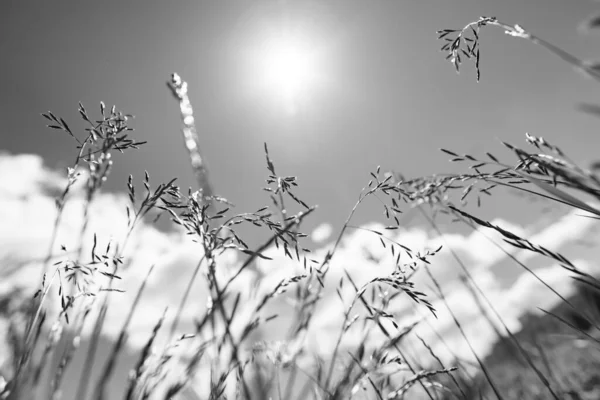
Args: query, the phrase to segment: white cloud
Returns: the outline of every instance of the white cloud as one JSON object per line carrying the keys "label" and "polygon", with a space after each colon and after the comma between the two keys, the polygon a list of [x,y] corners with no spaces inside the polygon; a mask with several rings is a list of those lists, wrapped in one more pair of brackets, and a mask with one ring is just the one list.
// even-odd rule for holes
{"label": "white cloud", "polygon": [[326,241],[331,235],[333,231],[333,227],[329,224],[327,223],[323,223],[318,226],[311,234],[311,238],[315,243],[320,244]]}
{"label": "white cloud", "polygon": [[21,197],[44,193],[48,189],[53,189],[61,186],[64,179],[58,172],[48,170],[43,168],[43,160],[38,156],[26,154],[20,155],[10,155],[6,153],[0,152],[0,181],[2,184],[0,187],[0,197]]}
{"label": "white cloud", "polygon": [[[484,357],[495,339],[494,330],[476,305],[471,294],[457,278],[463,273],[449,249],[455,251],[510,329],[519,330],[521,315],[538,307],[550,308],[558,299],[524,270],[513,267],[510,281],[498,279],[498,270],[509,262],[503,252],[478,232],[467,235],[449,234],[438,237],[420,228],[386,231],[382,224],[369,224],[362,228],[382,231],[389,238],[418,252],[443,246],[442,251],[432,259],[430,270],[443,287],[447,301],[479,355]],[[9,292],[15,285],[33,289],[38,286],[42,260],[46,256],[56,213],[53,196],[62,191],[65,181],[59,173],[44,169],[41,159],[36,156],[0,155],[0,249],[0,294]],[[131,324],[131,344],[140,347],[165,307],[169,308],[168,326],[202,253],[200,247],[180,232],[164,233],[147,224],[141,224],[129,242],[124,255],[133,262],[119,275],[123,278],[114,284],[127,292],[123,294],[112,293],[109,310],[106,334],[117,335],[138,288],[149,267],[156,264],[138,310]],[[322,300],[306,337],[306,345],[326,357],[332,349],[353,291],[347,281],[343,290],[344,304],[340,301],[335,289],[347,270],[359,287],[375,278],[390,274],[394,269],[394,261],[389,248],[382,247],[379,236],[362,229],[354,229],[347,234],[331,263]],[[59,246],[64,244],[68,250],[75,250],[81,241],[84,255],[91,253],[93,232],[97,235],[99,248],[104,248],[110,240],[121,241],[126,233],[125,205],[127,201],[124,195],[100,194],[91,205],[89,227],[85,237],[80,237],[84,203],[76,189],[67,204],[53,252],[60,253]],[[255,268],[248,269],[232,286],[232,290],[243,294],[238,311],[238,329],[251,318],[257,303],[283,279],[304,273],[301,265],[286,258],[281,252],[272,247],[264,253],[274,260],[258,260]],[[578,238],[591,238],[595,221],[571,213],[534,235],[522,227],[499,220],[493,223],[569,256]],[[430,296],[438,312],[438,320],[430,318],[415,330],[443,359],[450,360],[453,352],[472,360],[471,353],[443,303]],[[535,265],[539,276],[562,293],[569,294],[572,289],[571,281],[564,270],[541,256],[517,251],[503,243],[496,232],[484,230],[508,251]],[[289,292],[272,301],[267,312],[277,312],[281,317],[265,326],[264,339],[284,339],[288,328],[295,320],[294,308],[290,303],[294,296]],[[183,312],[181,330],[193,329],[193,320],[204,313],[208,296],[206,282],[200,273],[187,307]],[[412,301],[403,293],[389,308],[401,326],[429,314],[422,306],[416,313]],[[219,261],[219,278],[224,282],[239,264],[238,256],[227,252]],[[320,244],[326,241],[333,231],[330,225],[322,225],[313,232],[312,239]],[[429,292],[430,280],[421,270],[413,277],[418,290]],[[330,248],[330,243],[313,252],[311,258],[322,259]],[[587,256],[579,253],[577,265],[585,267],[593,255],[591,250]],[[344,340],[344,346],[355,344],[361,337],[356,333]],[[373,346],[385,339],[379,331],[367,345]],[[412,346],[428,353],[414,337]],[[8,268],[24,263],[13,272]]]}
{"label": "white cloud", "polygon": [[[596,219],[585,217],[583,212],[579,210],[575,210],[570,212],[540,231],[527,238],[533,243],[538,244],[550,249],[558,249],[570,244],[579,239],[586,238],[585,232],[591,232],[599,222]],[[522,252],[520,259],[525,260],[534,257],[534,253],[528,252]]]}

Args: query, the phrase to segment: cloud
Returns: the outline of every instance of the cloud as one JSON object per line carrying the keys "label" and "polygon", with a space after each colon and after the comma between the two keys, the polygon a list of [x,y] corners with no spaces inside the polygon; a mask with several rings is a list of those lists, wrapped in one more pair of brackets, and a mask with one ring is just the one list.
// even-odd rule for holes
{"label": "cloud", "polygon": [[311,234],[311,238],[315,243],[320,244],[326,241],[331,235],[333,231],[333,226],[332,228],[331,224],[323,223],[318,226]]}
{"label": "cloud", "polygon": [[[17,174],[4,172],[0,174],[0,219],[4,222],[0,227],[0,259],[4,260],[0,274],[7,279],[0,280],[0,293],[9,293],[15,286],[30,290],[39,286],[44,259],[48,252],[57,212],[53,196],[63,190],[66,180],[55,172],[44,169],[40,158],[32,155],[20,156],[0,155],[0,171],[21,171]],[[191,267],[196,264],[202,254],[196,246],[180,232],[164,233],[147,224],[141,224],[128,243],[123,255],[132,262],[120,275],[123,279],[115,281],[115,287],[128,290],[123,294],[115,294],[113,300],[129,305],[143,277],[150,266],[156,263],[155,274],[150,276],[146,304],[152,304],[157,316],[164,306],[175,308],[185,284],[189,281]],[[97,239],[97,249],[105,249],[108,245],[122,242],[127,232],[126,207],[127,201],[124,195],[102,194],[96,197],[90,207],[88,228],[82,238],[81,231],[84,215],[84,200],[80,188],[74,187],[61,218],[52,252],[59,259],[73,257],[81,245],[81,252],[86,258],[91,252],[94,234]],[[115,332],[126,314],[128,307],[111,307],[113,322],[107,325],[109,334]],[[148,333],[151,321],[143,322],[135,320],[133,325]],[[132,342],[139,343],[138,338],[134,333]],[[67,250],[66,254],[60,250],[62,245]],[[163,305],[154,303],[154,298]]]}
{"label": "cloud", "polygon": [[[431,346],[435,354],[449,363],[458,355],[470,361],[475,361],[471,348],[482,358],[488,354],[497,338],[497,332],[507,335],[498,315],[511,332],[516,333],[521,329],[524,315],[528,313],[541,313],[537,307],[548,310],[559,304],[562,300],[530,273],[521,274],[512,286],[502,287],[489,269],[479,271],[472,276],[478,289],[470,289],[463,283],[455,282],[445,288],[445,302],[438,300],[433,302],[439,314],[437,319],[428,317],[427,323],[419,325],[415,332]],[[574,294],[574,286],[568,272],[559,265],[551,265],[535,271],[536,275],[564,297]],[[467,342],[454,321],[454,317],[458,320],[469,342]],[[577,260],[584,270],[588,268],[585,260]],[[420,346],[418,342],[413,340],[413,345]],[[481,297],[480,291],[485,294],[485,298]],[[448,312],[446,304],[453,313]]]}
{"label": "cloud", "polygon": [[19,155],[12,155],[0,152],[0,181],[2,184],[0,187],[0,194],[1,198],[22,197],[45,193],[49,190],[60,187],[64,179],[58,172],[49,170],[43,168],[43,161],[41,157],[34,155],[25,154]]}
{"label": "cloud", "polygon": [[[430,271],[442,287],[448,304],[477,353],[483,357],[491,348],[497,335],[491,322],[499,326],[494,313],[487,309],[490,320],[483,315],[470,290],[459,280],[463,272],[454,255],[458,257],[511,330],[519,330],[523,314],[539,307],[549,308],[559,300],[532,276],[513,264],[495,243],[535,267],[537,274],[554,288],[567,295],[573,291],[572,281],[564,269],[542,256],[519,251],[505,244],[494,231],[482,230],[492,241],[476,231],[466,235],[447,233],[441,236],[421,228],[386,230],[382,224],[372,223],[348,232],[331,262],[322,299],[302,345],[326,358],[330,355],[354,291],[347,280],[340,290],[343,300],[339,299],[336,289],[347,272],[359,288],[377,277],[390,275],[395,268],[395,257],[391,253],[389,243],[395,241],[417,252],[443,247],[431,261]],[[46,169],[38,156],[0,154],[0,252],[0,294],[5,295],[15,287],[33,290],[38,287],[44,258],[47,254],[57,213],[54,197],[63,190],[65,179],[61,173]],[[115,281],[115,287],[127,292],[111,294],[105,334],[111,336],[117,335],[138,289],[149,268],[154,265],[138,310],[131,323],[129,345],[142,347],[163,310],[168,307],[167,327],[171,323],[185,290],[203,253],[201,247],[181,231],[164,232],[147,223],[142,223],[131,237],[125,250],[125,258],[131,262],[120,272],[121,280]],[[123,241],[127,231],[125,208],[128,202],[123,194],[99,194],[90,207],[88,230],[82,238],[84,200],[80,188],[75,187],[66,206],[52,253],[62,258],[61,245],[69,252],[77,252],[80,245],[82,254],[90,254],[95,233],[98,249]],[[432,295],[433,287],[427,274],[421,269],[412,277],[417,289],[426,292],[438,312],[437,320],[403,293],[388,308],[400,327],[425,318],[415,330],[445,362],[450,362],[456,354],[472,360],[472,353],[443,302]],[[274,260],[258,260],[253,268],[248,268],[230,289],[242,295],[237,312],[236,334],[254,316],[253,311],[259,302],[283,280],[305,273],[301,264],[290,260],[279,250],[271,248],[264,253]],[[556,251],[577,255],[577,265],[585,269],[594,252],[581,253],[578,238],[597,239],[593,220],[570,213],[536,233],[506,221],[497,220],[493,223]],[[273,299],[265,311],[278,314],[279,318],[267,324],[261,333],[264,340],[284,340],[290,326],[297,322],[293,304],[294,296],[291,290]],[[183,311],[180,332],[193,330],[195,319],[205,313],[208,297],[208,288],[202,272],[193,286],[189,304]],[[312,240],[322,246],[313,251],[311,258],[322,260],[333,244],[325,244],[332,232],[332,226],[323,224],[312,233]],[[229,251],[220,257],[218,273],[221,282],[227,281],[243,257]],[[343,341],[342,347],[350,347],[362,340],[359,323]],[[375,332],[366,346],[377,347],[387,338],[380,332]],[[430,352],[413,336],[408,342],[424,356]],[[382,231],[387,247],[382,247],[380,237],[368,230]],[[510,278],[500,280],[501,270],[510,270]],[[397,329],[386,322],[386,327],[393,333]],[[410,262],[409,258],[403,253],[401,262]],[[482,308],[489,308],[482,299]]]}

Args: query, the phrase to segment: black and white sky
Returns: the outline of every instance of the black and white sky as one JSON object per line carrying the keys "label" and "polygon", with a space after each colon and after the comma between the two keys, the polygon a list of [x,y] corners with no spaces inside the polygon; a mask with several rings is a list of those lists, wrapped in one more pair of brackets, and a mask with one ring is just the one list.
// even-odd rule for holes
{"label": "black and white sky", "polygon": [[[596,160],[597,120],[576,110],[578,102],[595,102],[598,88],[591,81],[541,48],[523,40],[506,36],[496,27],[482,33],[482,81],[477,84],[472,66],[467,64],[459,77],[445,60],[434,32],[446,28],[459,28],[482,15],[495,16],[508,23],[517,24],[584,59],[595,59],[600,46],[597,35],[582,35],[577,27],[600,7],[592,1],[538,0],[341,1],[209,2],[205,1],[155,2],[140,1],[66,2],[4,1],[0,7],[0,122],[0,148],[13,154],[30,153],[41,155],[49,167],[64,167],[75,151],[68,137],[47,129],[39,113],[50,110],[76,126],[78,101],[95,110],[101,100],[135,116],[136,139],[149,141],[141,150],[118,158],[107,188],[122,192],[128,173],[140,177],[146,169],[157,182],[178,176],[181,187],[193,185],[193,178],[180,134],[178,109],[165,84],[172,72],[178,72],[188,83],[202,145],[216,192],[234,202],[242,210],[252,210],[264,204],[263,182],[266,175],[262,146],[267,142],[281,174],[298,176],[305,200],[320,206],[315,222],[342,223],[375,166],[413,176],[457,170],[438,149],[444,147],[463,153],[503,152],[498,139],[522,144],[525,132],[547,138],[585,163]],[[281,43],[295,46],[311,59],[292,88],[268,74]],[[516,215],[503,199],[490,200],[491,215]],[[373,219],[377,214],[358,215],[362,223]]]}

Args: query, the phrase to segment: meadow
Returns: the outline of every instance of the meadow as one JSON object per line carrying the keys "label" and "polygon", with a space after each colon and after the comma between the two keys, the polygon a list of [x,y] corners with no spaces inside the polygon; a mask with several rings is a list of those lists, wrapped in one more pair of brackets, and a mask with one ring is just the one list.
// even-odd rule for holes
{"label": "meadow", "polygon": [[[29,232],[41,238],[37,247],[18,249],[19,238],[13,238],[16,250],[31,256],[27,264],[2,259],[0,290],[0,398],[7,399],[489,399],[596,399],[599,395],[600,283],[594,268],[581,254],[565,255],[538,241],[544,236],[501,221],[482,218],[477,209],[502,190],[523,194],[522,201],[546,206],[560,229],[550,232],[557,243],[575,230],[592,230],[600,217],[598,165],[580,166],[556,144],[526,133],[524,146],[501,142],[507,161],[494,153],[465,154],[459,149],[442,149],[438,155],[460,165],[464,171],[412,178],[376,167],[368,176],[343,226],[335,228],[324,226],[311,233],[303,230],[304,221],[314,217],[316,206],[303,198],[300,178],[278,174],[277,155],[264,145],[265,187],[265,207],[242,213],[212,188],[185,80],[174,73],[167,84],[181,112],[183,138],[197,182],[195,189],[179,188],[176,179],[156,184],[149,175],[128,178],[123,195],[102,192],[113,165],[113,154],[131,152],[146,144],[133,133],[132,115],[101,103],[99,107],[78,106],[81,129],[50,111],[42,114],[49,128],[69,137],[77,148],[66,174],[46,169],[36,157],[0,158],[1,171],[32,170],[33,182],[24,181],[10,172],[0,176],[5,190],[13,196],[4,219],[13,225],[42,220],[48,232]],[[581,60],[520,27],[483,16],[459,29],[438,30],[442,53],[457,72],[474,73],[474,79],[485,79],[479,38],[489,29],[503,29],[507,35],[543,47],[584,74],[583,79],[600,80],[599,65]],[[518,281],[508,290],[501,288],[488,268],[470,268],[470,264],[492,264],[502,261],[523,271]],[[381,221],[356,227],[352,217],[367,203],[380,207]],[[424,219],[430,234],[422,234],[404,224],[407,214]],[[460,227],[470,235],[442,233],[445,224]],[[597,29],[600,19],[591,18],[586,28]],[[598,108],[589,104],[583,111],[598,116]],[[545,270],[531,267],[541,261],[553,265]],[[460,266],[457,272],[443,267],[451,262]],[[259,246],[248,245],[258,237],[266,238]],[[593,236],[588,252],[595,254]]]}

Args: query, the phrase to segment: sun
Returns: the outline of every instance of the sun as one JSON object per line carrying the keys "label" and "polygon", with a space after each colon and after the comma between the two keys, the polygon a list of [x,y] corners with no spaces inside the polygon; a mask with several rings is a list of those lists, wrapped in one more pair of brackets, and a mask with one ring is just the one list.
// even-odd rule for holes
{"label": "sun", "polygon": [[232,30],[225,50],[231,57],[227,63],[230,72],[231,84],[248,105],[269,118],[282,118],[281,122],[309,122],[321,112],[326,98],[338,95],[340,73],[337,69],[342,65],[340,40],[344,40],[344,32],[327,2],[252,2],[260,5],[250,7],[240,20],[237,28]]}
{"label": "sun", "polygon": [[287,35],[281,35],[276,37],[272,37],[264,42],[257,56],[260,61],[258,70],[259,76],[257,77],[262,83],[267,93],[284,106],[288,111],[295,112],[302,102],[307,100],[308,95],[315,86],[318,69],[314,49],[307,40]]}
{"label": "sun", "polygon": [[280,91],[280,93],[286,96],[294,96],[299,95],[302,90],[311,84],[311,78],[314,72],[314,67],[311,55],[310,50],[301,44],[290,40],[278,40],[273,43],[267,49],[264,60],[265,72],[265,77],[269,84],[273,86],[273,89]]}

